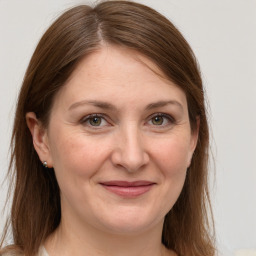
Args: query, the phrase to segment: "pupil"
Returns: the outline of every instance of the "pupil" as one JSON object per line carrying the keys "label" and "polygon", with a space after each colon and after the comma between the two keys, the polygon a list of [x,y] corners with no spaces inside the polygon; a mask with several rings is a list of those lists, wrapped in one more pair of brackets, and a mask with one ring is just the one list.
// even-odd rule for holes
{"label": "pupil", "polygon": [[90,119],[90,124],[93,126],[99,126],[101,123],[101,118],[97,117],[92,117],[94,118]]}
{"label": "pupil", "polygon": [[154,116],[153,123],[157,125],[161,125],[163,122],[163,117],[159,116],[156,116],[155,118]]}

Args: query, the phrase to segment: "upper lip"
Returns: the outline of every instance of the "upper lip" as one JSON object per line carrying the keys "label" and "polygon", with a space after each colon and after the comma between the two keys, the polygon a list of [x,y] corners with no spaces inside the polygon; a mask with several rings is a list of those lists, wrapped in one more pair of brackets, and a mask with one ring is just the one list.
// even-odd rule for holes
{"label": "upper lip", "polygon": [[100,182],[101,185],[110,186],[128,187],[131,187],[144,186],[156,184],[154,182],[150,181],[140,180],[131,182],[129,181],[114,180],[116,181],[108,181]]}

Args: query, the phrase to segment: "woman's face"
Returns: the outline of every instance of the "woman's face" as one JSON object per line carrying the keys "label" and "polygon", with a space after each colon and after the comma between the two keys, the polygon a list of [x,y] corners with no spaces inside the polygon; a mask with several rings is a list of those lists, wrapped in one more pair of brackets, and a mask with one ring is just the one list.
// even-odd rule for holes
{"label": "woman's face", "polygon": [[189,165],[196,144],[197,134],[191,132],[188,114],[186,97],[182,90],[169,81],[163,78],[162,74],[151,61],[134,51],[119,47],[107,46],[83,59],[64,87],[60,90],[55,99],[44,141],[48,149],[48,153],[42,157],[46,158],[49,166],[53,166],[61,192],[62,220],[70,223],[74,222],[109,232],[116,233],[134,233],[144,231],[157,226],[162,226],[164,217],[173,206],[177,199],[182,189],[186,175],[186,170]]}

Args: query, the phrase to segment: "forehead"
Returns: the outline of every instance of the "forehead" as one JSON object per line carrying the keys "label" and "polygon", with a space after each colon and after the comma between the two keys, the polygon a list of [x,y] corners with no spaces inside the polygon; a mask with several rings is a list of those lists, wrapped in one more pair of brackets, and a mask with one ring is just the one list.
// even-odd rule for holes
{"label": "forehead", "polygon": [[110,101],[115,104],[122,103],[138,104],[143,103],[148,104],[148,101],[165,100],[170,100],[170,97],[175,98],[186,105],[186,98],[184,92],[176,85],[172,81],[168,80],[160,69],[150,60],[136,51],[122,47],[110,46],[105,46],[85,57],[79,64],[58,94],[55,101],[60,101],[69,106],[72,102],[86,99]]}

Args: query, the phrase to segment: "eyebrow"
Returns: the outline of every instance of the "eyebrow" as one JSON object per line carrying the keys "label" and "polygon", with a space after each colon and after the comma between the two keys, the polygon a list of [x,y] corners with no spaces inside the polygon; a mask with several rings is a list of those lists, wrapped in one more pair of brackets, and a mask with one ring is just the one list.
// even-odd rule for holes
{"label": "eyebrow", "polygon": [[[71,110],[78,107],[85,105],[92,105],[99,108],[103,109],[112,110],[117,110],[117,108],[112,104],[107,102],[95,100],[84,100],[75,103],[70,106],[68,110]],[[159,101],[152,103],[148,104],[145,109],[148,110],[154,109],[156,108],[163,107],[169,105],[174,105],[178,107],[182,110],[183,110],[183,107],[181,103],[175,100],[164,101],[163,99],[163,101]]]}
{"label": "eyebrow", "polygon": [[110,103],[102,101],[92,100],[88,101],[86,100],[82,100],[84,101],[80,101],[73,104],[69,107],[69,110],[71,110],[78,107],[85,105],[92,105],[99,108],[112,110],[116,110],[116,107]]}
{"label": "eyebrow", "polygon": [[183,109],[183,107],[181,103],[175,100],[171,100],[167,101],[160,101],[153,103],[149,103],[151,104],[147,105],[146,110],[150,110],[156,108],[163,107],[169,105],[173,105],[178,106],[182,111]]}

